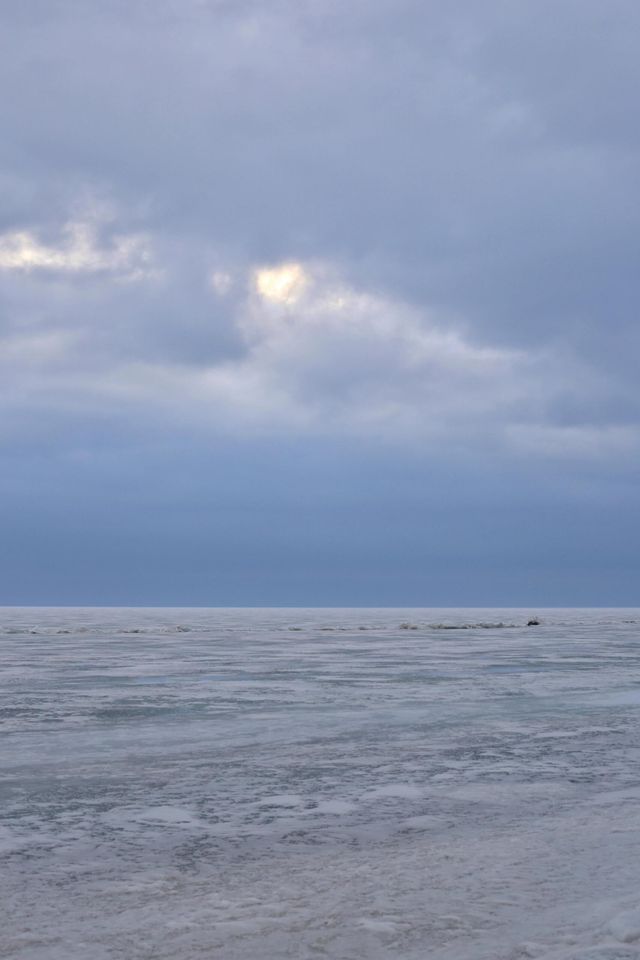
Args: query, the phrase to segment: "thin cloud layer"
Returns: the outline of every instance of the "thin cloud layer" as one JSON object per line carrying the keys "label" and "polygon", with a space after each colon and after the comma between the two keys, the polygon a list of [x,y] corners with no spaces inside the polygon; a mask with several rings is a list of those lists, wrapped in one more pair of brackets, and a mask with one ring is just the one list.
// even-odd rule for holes
{"label": "thin cloud layer", "polygon": [[[63,313],[64,323],[48,318],[14,326],[3,342],[5,397],[14,398],[20,391],[33,410],[73,408],[121,415],[127,408],[144,422],[172,422],[174,427],[223,433],[351,434],[384,439],[394,436],[412,442],[437,437],[442,447],[510,446],[515,453],[594,455],[600,434],[621,439],[620,449],[634,450],[636,429],[631,425],[580,428],[553,423],[554,407],[570,398],[576,404],[607,392],[596,373],[570,357],[556,358],[551,352],[474,343],[458,320],[381,294],[352,287],[329,265],[291,261],[234,272],[213,271],[210,291],[210,324],[225,323],[237,345],[234,354],[203,361],[144,354],[137,343],[133,310],[127,327],[113,325],[106,330],[81,309],[86,300],[86,281],[76,290],[77,274],[124,270],[125,276],[151,288],[167,285],[166,272],[132,271],[130,255],[121,260],[121,250],[136,251],[134,244],[105,250],[71,246],[30,257],[29,267],[63,274],[64,303],[71,303],[77,312],[73,322]],[[6,269],[30,272],[12,261]],[[601,447],[604,455],[612,453],[609,441]]]}
{"label": "thin cloud layer", "polygon": [[149,256],[145,237],[133,235],[116,236],[108,246],[101,246],[97,238],[92,223],[71,222],[64,225],[60,242],[56,244],[47,244],[41,241],[34,232],[26,230],[8,232],[0,236],[0,271],[19,271],[23,272],[40,271],[70,273],[109,273],[120,278],[129,279],[139,277],[149,269]]}

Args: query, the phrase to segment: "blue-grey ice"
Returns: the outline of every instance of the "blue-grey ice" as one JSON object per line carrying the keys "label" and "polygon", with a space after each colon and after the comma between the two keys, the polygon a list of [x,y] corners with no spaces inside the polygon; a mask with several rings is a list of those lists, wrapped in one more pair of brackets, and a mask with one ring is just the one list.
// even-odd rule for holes
{"label": "blue-grey ice", "polygon": [[[630,960],[640,955],[640,610],[266,610],[4,609],[0,614],[2,755],[0,955],[17,960],[257,960],[312,960],[519,960]],[[526,627],[534,613],[541,625]]]}

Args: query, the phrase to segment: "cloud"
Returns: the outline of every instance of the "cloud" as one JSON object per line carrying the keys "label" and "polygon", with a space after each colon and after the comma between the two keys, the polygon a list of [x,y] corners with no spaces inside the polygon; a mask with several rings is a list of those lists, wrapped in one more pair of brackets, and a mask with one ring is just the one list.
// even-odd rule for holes
{"label": "cloud", "polygon": [[[143,555],[153,571],[165,535],[171,544],[164,585],[187,584],[180,595],[211,601],[209,557],[224,580],[230,555],[237,557],[237,586],[216,597],[247,602],[248,556],[260,553],[253,584],[272,568],[282,598],[318,598],[316,578],[348,584],[324,598],[404,601],[407,577],[419,603],[460,596],[460,568],[499,596],[528,601],[532,582],[547,582],[546,596],[566,603],[564,568],[573,556],[575,584],[581,583],[583,557],[594,563],[594,578],[571,595],[594,601],[602,557],[616,570],[619,542],[635,558],[640,411],[637,255],[640,128],[634,120],[640,72],[640,6],[632,0],[527,1],[432,0],[153,0],[5,3],[0,44],[0,426],[4,517],[15,534],[1,582],[13,583],[13,556],[24,555],[23,597],[33,597],[34,558],[43,557],[55,583],[59,554],[74,523],[87,549],[69,549],[67,594],[73,602],[88,557],[97,583],[110,567],[115,596],[136,598]],[[608,597],[632,596],[638,576],[630,559]],[[304,575],[306,557],[309,589],[291,593],[287,584]],[[452,590],[427,596],[440,571]],[[101,528],[109,531],[100,551],[93,541]],[[300,551],[287,566],[292,541]],[[361,592],[352,578],[362,569]]]}
{"label": "cloud", "polygon": [[[419,311],[404,303],[347,284],[323,265],[287,264],[255,272],[257,296],[250,296],[237,318],[247,344],[247,357],[233,365],[236,375],[288,399],[283,415],[298,419],[303,411],[316,429],[379,430],[407,431],[422,435],[433,430],[451,430],[456,419],[472,412],[477,416],[513,405],[516,395],[514,376],[526,360],[515,351],[472,345],[451,322],[437,321],[429,311]],[[256,414],[259,419],[262,404],[257,403]],[[269,283],[261,282],[267,274]]]}
{"label": "cloud", "polygon": [[[209,300],[210,336],[214,341],[218,303],[224,304],[223,325],[237,346],[231,353],[181,358],[149,349],[144,318],[139,336],[130,323],[105,329],[82,311],[73,319],[16,324],[2,341],[5,394],[15,395],[16,383],[25,406],[33,411],[62,409],[164,425],[169,428],[223,435],[347,436],[399,440],[409,444],[436,441],[441,451],[488,449],[520,455],[592,457],[597,450],[607,455],[625,444],[587,442],[598,435],[588,426],[560,428],[553,422],[558,410],[571,401],[575,406],[607,390],[594,372],[571,356],[555,356],[548,349],[526,350],[475,341],[461,318],[352,285],[334,265],[315,260],[204,270],[203,287]],[[630,436],[634,428],[606,424],[600,428],[607,437]],[[170,263],[160,264],[165,282],[179,283]],[[181,317],[174,316],[175,336],[180,335]],[[74,287],[66,294],[65,303],[74,303]],[[86,307],[86,286],[77,294]]]}
{"label": "cloud", "polygon": [[[522,456],[551,456],[563,443],[532,442],[536,431],[633,431],[640,418],[635,358],[640,347],[633,248],[640,223],[635,196],[638,140],[631,125],[634,79],[640,79],[633,37],[639,14],[633,3],[616,0],[604,24],[596,2],[532,5],[420,3],[416,0],[333,3],[133,2],[125,6],[60,2],[39,6],[39,18],[16,9],[8,16],[1,61],[4,87],[20,94],[0,101],[6,151],[0,259],[3,287],[0,332],[7,350],[23,352],[31,337],[44,392],[64,390],[81,398],[85,389],[108,409],[109,397],[135,404],[140,418],[174,406],[176,423],[198,422],[243,429],[449,435],[450,444],[491,437]],[[43,345],[59,342],[49,375]]]}
{"label": "cloud", "polygon": [[150,273],[151,257],[147,238],[142,235],[116,235],[106,244],[101,243],[97,235],[96,225],[90,222],[68,222],[62,227],[60,241],[56,244],[44,244],[34,232],[26,230],[8,231],[0,236],[0,271],[16,271],[27,272],[36,271],[84,274],[109,273],[124,279],[135,279]]}

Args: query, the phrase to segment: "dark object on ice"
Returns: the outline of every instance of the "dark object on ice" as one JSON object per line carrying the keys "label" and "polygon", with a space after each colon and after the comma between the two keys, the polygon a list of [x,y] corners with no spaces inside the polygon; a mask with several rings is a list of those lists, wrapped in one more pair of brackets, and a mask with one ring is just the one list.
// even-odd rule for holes
{"label": "dark object on ice", "polygon": [[533,618],[528,621],[527,626],[536,626],[540,625],[541,621],[537,618]]}

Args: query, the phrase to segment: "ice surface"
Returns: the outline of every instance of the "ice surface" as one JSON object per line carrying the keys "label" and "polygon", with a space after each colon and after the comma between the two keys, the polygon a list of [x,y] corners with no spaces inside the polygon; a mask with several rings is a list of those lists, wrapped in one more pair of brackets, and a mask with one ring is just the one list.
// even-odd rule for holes
{"label": "ice surface", "polygon": [[[2,763],[0,845],[0,955],[23,960],[194,960],[203,956],[231,960],[327,957],[333,960],[519,960],[640,960],[640,612],[631,610],[6,610],[0,610]],[[542,624],[525,626],[535,613]]]}
{"label": "ice surface", "polygon": [[640,908],[637,907],[633,909],[623,911],[614,917],[611,922],[610,927],[611,932],[615,938],[621,942],[626,943],[634,942],[640,940]]}

